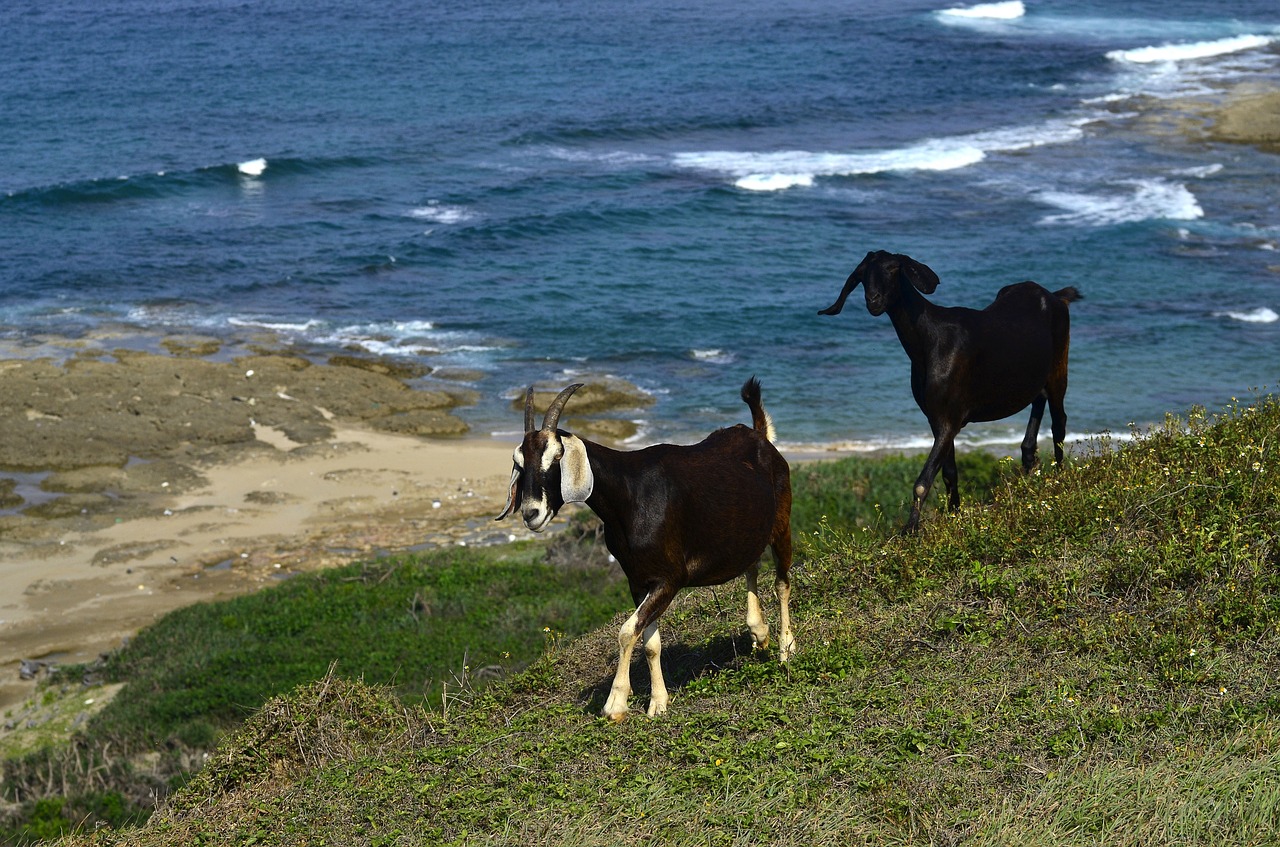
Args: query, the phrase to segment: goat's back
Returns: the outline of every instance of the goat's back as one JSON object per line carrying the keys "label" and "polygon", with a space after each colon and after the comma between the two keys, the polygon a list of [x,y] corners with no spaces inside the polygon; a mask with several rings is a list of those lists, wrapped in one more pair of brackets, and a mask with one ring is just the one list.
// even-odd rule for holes
{"label": "goat's back", "polygon": [[992,304],[981,310],[957,308],[943,310],[946,318],[935,325],[933,355],[928,366],[913,367],[913,395],[930,420],[949,417],[960,423],[1001,419],[1022,409],[1046,387],[1052,373],[1065,372],[1069,335],[1069,313],[1066,298],[1028,280],[1001,288]]}
{"label": "goat's back", "polygon": [[662,558],[672,551],[650,548],[644,536],[678,542],[687,572],[682,582],[689,585],[716,585],[734,578],[759,559],[765,548],[783,531],[789,532],[791,500],[789,465],[770,441],[751,427],[740,424],[714,432],[697,444],[687,446],[663,444],[635,451],[629,480],[633,501],[645,516],[635,537],[627,540],[629,555]]}

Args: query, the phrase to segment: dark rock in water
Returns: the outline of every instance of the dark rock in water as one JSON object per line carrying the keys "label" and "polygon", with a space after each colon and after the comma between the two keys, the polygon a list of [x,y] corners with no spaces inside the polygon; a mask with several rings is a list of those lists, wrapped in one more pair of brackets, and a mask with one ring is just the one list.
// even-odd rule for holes
{"label": "dark rock in water", "polygon": [[40,660],[20,659],[19,677],[24,680],[31,680],[36,678],[40,672],[48,667],[48,663]]}
{"label": "dark rock in water", "polygon": [[16,493],[17,481],[10,478],[0,478],[0,509],[11,509],[21,505],[24,501],[23,497]]}
{"label": "dark rock in water", "polygon": [[328,364],[332,366],[356,368],[391,377],[405,380],[418,378],[431,373],[431,368],[414,362],[379,357],[373,358],[339,354],[332,356],[328,359]]}
{"label": "dark rock in water", "polygon": [[[611,377],[582,377],[574,380],[585,384],[575,393],[565,408],[565,416],[593,414],[618,410],[645,408],[654,405],[654,398],[629,382]],[[534,387],[534,406],[540,416],[563,388],[567,387],[563,385]],[[512,408],[522,412],[525,405],[525,396],[523,392],[513,399]]]}

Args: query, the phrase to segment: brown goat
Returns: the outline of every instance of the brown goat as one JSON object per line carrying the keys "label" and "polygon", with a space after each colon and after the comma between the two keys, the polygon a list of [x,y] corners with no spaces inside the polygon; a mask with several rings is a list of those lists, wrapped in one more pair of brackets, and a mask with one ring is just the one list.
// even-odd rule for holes
{"label": "brown goat", "polygon": [[818,314],[837,315],[854,288],[862,282],[868,311],[873,317],[888,312],[902,346],[911,360],[911,386],[914,399],[927,418],[935,441],[914,487],[912,510],[905,529],[912,532],[918,525],[922,505],[939,470],[943,473],[951,511],[959,507],[954,439],[968,422],[999,420],[1031,405],[1031,415],[1021,447],[1023,469],[1030,471],[1036,462],[1037,438],[1046,402],[1050,408],[1055,461],[1061,464],[1066,430],[1065,400],[1070,324],[1068,304],[1083,298],[1073,286],[1051,292],[1031,280],[1004,287],[984,310],[937,306],[920,295],[933,293],[940,279],[929,267],[902,254],[875,251],[869,252],[846,281],[836,302]]}
{"label": "brown goat", "polygon": [[757,648],[767,647],[770,633],[762,615],[757,590],[759,560],[766,546],[773,548],[780,615],[780,661],[787,662],[796,650],[789,614],[789,571],[792,560],[790,467],[771,442],[772,425],[761,403],[759,382],[753,377],[742,387],[742,398],[751,410],[753,426],[738,425],[715,431],[696,446],[662,444],[631,452],[614,450],[556,429],[563,407],[580,383],[565,388],[550,405],[540,429],[534,429],[533,387],[526,396],[524,441],[516,448],[508,501],[498,520],[518,509],[528,529],[542,532],[565,502],[584,502],[602,520],[607,548],[624,570],[636,608],[619,632],[619,664],[602,714],[620,722],[628,712],[631,655],[642,638],[651,678],[650,717],[666,711],[669,698],[661,670],[658,619],[682,587],[719,585],[745,573],[747,584],[747,623]]}

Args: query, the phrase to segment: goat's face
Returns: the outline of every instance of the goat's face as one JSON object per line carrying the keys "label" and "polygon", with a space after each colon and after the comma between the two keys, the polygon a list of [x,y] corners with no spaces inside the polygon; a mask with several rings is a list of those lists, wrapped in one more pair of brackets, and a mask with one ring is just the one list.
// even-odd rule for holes
{"label": "goat's face", "polygon": [[594,482],[585,446],[581,440],[569,433],[559,431],[556,426],[565,402],[581,384],[575,384],[562,391],[548,409],[541,430],[533,427],[533,390],[531,386],[526,397],[525,434],[521,444],[514,450],[512,475],[506,507],[496,519],[501,520],[518,509],[526,526],[534,532],[542,532],[566,502],[584,502],[590,496]]}
{"label": "goat's face", "polygon": [[845,300],[858,284],[863,284],[866,304],[869,313],[875,317],[883,314],[894,306],[901,294],[901,281],[904,277],[917,289],[926,294],[930,294],[935,290],[939,280],[936,274],[925,265],[903,254],[893,254],[886,251],[870,251],[849,276],[836,303],[818,313],[832,315],[838,314],[842,310]]}

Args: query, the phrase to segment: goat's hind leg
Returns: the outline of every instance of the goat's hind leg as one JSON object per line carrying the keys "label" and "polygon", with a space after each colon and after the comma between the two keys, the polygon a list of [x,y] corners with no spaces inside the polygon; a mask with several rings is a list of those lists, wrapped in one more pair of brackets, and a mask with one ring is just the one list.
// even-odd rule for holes
{"label": "goat's hind leg", "polygon": [[769,628],[763,617],[758,591],[758,581],[759,563],[755,562],[745,572],[747,592],[746,617],[747,624],[752,636],[754,649],[767,649],[769,642]]}
{"label": "goat's hind leg", "polygon": [[786,663],[795,653],[797,648],[791,625],[789,606],[791,589],[789,573],[792,562],[792,542],[789,530],[773,544],[772,548],[774,556],[776,573],[775,584],[775,592],[779,602],[780,618],[779,646],[780,652],[780,661]]}
{"label": "goat's hind leg", "polygon": [[958,470],[956,462],[955,442],[951,442],[943,456],[941,466],[941,471],[948,496],[948,509],[953,512],[958,510],[960,503],[958,484]]}
{"label": "goat's hind leg", "polygon": [[1031,412],[1026,432],[1021,445],[1022,464],[1024,471],[1029,473],[1036,464],[1038,435],[1042,421],[1047,397],[1047,393],[1043,391],[1031,402]]}
{"label": "goat's hind leg", "polygon": [[1064,405],[1065,385],[1052,387],[1049,403],[1055,463],[1061,464],[1063,460],[1067,418]]}

